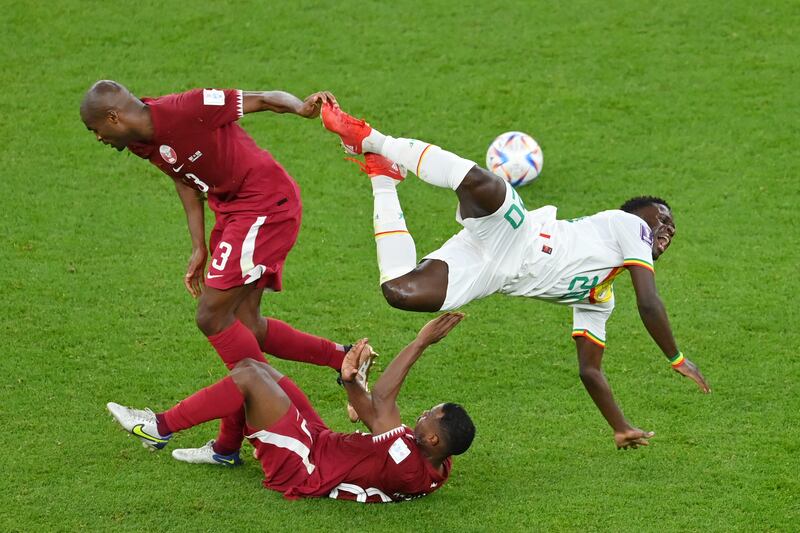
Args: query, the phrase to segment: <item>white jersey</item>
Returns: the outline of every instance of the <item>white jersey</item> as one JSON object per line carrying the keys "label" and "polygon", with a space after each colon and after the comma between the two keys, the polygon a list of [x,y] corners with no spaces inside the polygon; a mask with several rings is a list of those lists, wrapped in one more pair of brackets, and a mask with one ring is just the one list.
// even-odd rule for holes
{"label": "white jersey", "polygon": [[605,346],[605,324],[614,307],[613,280],[627,266],[640,266],[652,270],[652,233],[646,222],[637,216],[620,210],[604,211],[591,216],[570,220],[556,220],[556,207],[548,206],[528,212],[515,192],[509,185],[504,205],[496,213],[477,219],[457,220],[466,228],[426,258],[444,260],[448,265],[448,289],[443,309],[454,309],[473,300],[497,292],[540,299],[573,307],[573,336],[582,336],[601,346]]}
{"label": "white jersey", "polygon": [[[543,223],[537,236],[532,239],[520,268],[519,275],[507,281],[499,291],[506,294],[531,297],[572,306],[574,310],[573,336],[585,336],[600,345],[605,345],[605,324],[614,306],[613,280],[628,266],[641,266],[652,270],[652,233],[645,221],[635,215],[619,210],[604,211],[594,215],[571,220],[555,220],[555,209],[549,206],[544,208],[552,210],[553,220]],[[535,218],[536,211],[528,213]]]}

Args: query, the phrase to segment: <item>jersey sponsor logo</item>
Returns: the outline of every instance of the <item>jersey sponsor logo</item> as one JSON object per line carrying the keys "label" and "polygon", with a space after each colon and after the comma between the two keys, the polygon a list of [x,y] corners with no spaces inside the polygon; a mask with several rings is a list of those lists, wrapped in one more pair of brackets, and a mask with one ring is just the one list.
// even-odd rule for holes
{"label": "jersey sponsor logo", "polygon": [[644,224],[640,224],[640,236],[641,240],[650,246],[654,245],[653,244],[653,237],[652,230]]}
{"label": "jersey sponsor logo", "polygon": [[552,247],[545,245],[543,245],[542,248],[542,252],[551,255],[553,250]]}
{"label": "jersey sponsor logo", "polygon": [[159,150],[160,154],[165,161],[171,165],[177,163],[177,155],[174,149],[167,145],[160,145]]}
{"label": "jersey sponsor logo", "polygon": [[203,155],[201,151],[197,150],[193,155],[188,158],[190,162],[194,162],[198,159]]}
{"label": "jersey sponsor logo", "polygon": [[203,101],[204,105],[213,106],[225,106],[225,95],[222,90],[210,89],[203,89]]}

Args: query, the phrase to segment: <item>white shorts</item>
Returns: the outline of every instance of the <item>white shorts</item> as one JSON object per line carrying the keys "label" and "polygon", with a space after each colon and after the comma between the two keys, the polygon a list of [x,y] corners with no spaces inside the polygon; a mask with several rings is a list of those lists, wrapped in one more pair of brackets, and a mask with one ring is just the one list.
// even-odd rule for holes
{"label": "white shorts", "polygon": [[486,217],[462,219],[458,210],[456,219],[465,228],[452,237],[439,249],[422,258],[442,260],[448,265],[448,282],[446,298],[440,310],[456,309],[472,301],[495,293],[512,277],[518,273],[527,248],[531,241],[534,229],[522,200],[507,182],[505,202],[496,212]]}

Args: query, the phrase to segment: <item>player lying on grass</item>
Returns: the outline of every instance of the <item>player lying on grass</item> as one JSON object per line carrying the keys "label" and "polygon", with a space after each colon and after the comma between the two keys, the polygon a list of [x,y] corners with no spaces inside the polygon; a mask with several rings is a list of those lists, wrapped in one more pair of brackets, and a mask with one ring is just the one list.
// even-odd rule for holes
{"label": "player lying on grass", "polygon": [[[323,104],[322,119],[326,128],[338,134],[349,153],[365,153],[364,171],[371,177],[374,200],[374,224],[381,288],[388,303],[396,308],[414,311],[454,310],[472,301],[496,293],[530,297],[573,307],[573,337],[576,342],[581,381],[614,432],[615,445],[620,448],[644,446],[654,434],[631,426],[616,403],[600,365],[605,347],[605,324],[614,307],[613,281],[625,268],[630,272],[641,320],[676,372],[693,379],[704,393],[711,390],[696,366],[678,350],[664,307],[656,289],[653,262],[670,246],[676,230],[670,207],[664,200],[649,196],[630,199],[620,208],[573,220],[557,220],[553,205],[528,212],[519,196],[507,182],[470,161],[422,141],[386,136],[332,104]],[[405,169],[410,169],[426,183],[455,190],[459,202],[455,219],[465,228],[417,265],[415,244],[407,229],[395,187],[405,176]]]}
{"label": "player lying on grass", "polygon": [[[307,362],[340,370],[345,351],[341,344],[296,330],[278,319],[261,317],[260,306],[264,290],[281,291],[283,264],[297,237],[301,221],[301,198],[297,184],[267,150],[260,149],[238,122],[244,114],[266,111],[295,114],[308,119],[318,116],[322,102],[333,101],[333,95],[322,90],[302,100],[282,91],[250,92],[238,90],[197,89],[155,98],[138,98],[116,81],[100,80],[86,92],[80,108],[81,119],[98,140],[120,151],[126,149],[150,162],[172,179],[186,214],[192,249],[184,281],[188,293],[199,298],[195,321],[228,367],[245,353],[264,362],[262,351],[280,358]],[[244,412],[223,419],[214,447],[216,453],[228,456],[241,446]],[[208,250],[205,243],[204,193],[217,220],[210,234],[211,264],[205,275]],[[205,462],[213,462],[214,454],[206,454]]]}
{"label": "player lying on grass", "polygon": [[465,452],[473,440],[475,428],[465,409],[454,403],[438,404],[420,415],[413,430],[403,425],[396,400],[407,374],[426,348],[444,338],[464,317],[459,313],[445,313],[426,324],[414,340],[393,359],[369,393],[355,379],[359,366],[368,359],[371,351],[365,339],[359,340],[344,358],[342,376],[350,401],[372,434],[333,432],[326,426],[301,390],[289,379],[267,364],[247,358],[236,363],[227,377],[181,401],[174,407],[162,413],[128,408],[114,403],[107,404],[108,409],[124,429],[141,438],[141,434],[158,435],[161,441],[155,444],[149,437],[141,439],[146,448],[162,449],[176,432],[245,409],[248,436],[265,473],[264,485],[290,498],[326,496],[363,502],[384,502],[405,500],[425,495],[438,489],[447,481],[451,468],[451,456]]}

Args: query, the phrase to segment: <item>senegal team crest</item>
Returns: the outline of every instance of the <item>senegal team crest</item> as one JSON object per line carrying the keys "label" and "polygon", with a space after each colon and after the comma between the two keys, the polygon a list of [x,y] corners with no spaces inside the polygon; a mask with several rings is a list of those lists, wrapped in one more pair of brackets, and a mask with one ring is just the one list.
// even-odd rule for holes
{"label": "senegal team crest", "polygon": [[177,161],[177,155],[173,148],[167,145],[161,145],[159,149],[160,154],[165,161],[170,164],[175,164]]}

